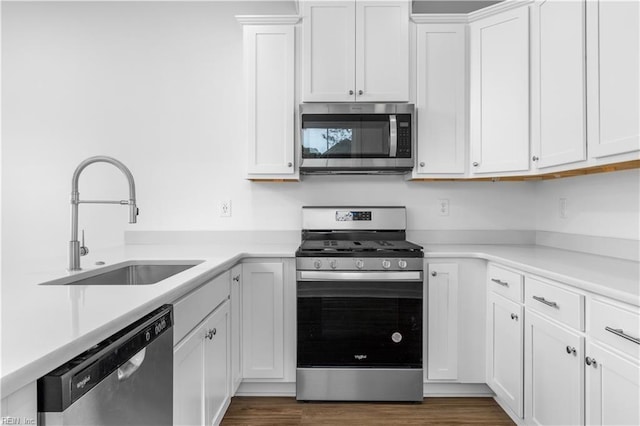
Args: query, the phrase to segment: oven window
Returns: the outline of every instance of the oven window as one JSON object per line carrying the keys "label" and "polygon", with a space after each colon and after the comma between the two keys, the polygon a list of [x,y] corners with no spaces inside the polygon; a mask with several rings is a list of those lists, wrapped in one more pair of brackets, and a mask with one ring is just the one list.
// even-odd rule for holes
{"label": "oven window", "polygon": [[384,368],[391,367],[422,368],[422,283],[392,282],[298,282],[297,309],[298,367],[304,368],[317,367],[341,367]]}
{"label": "oven window", "polygon": [[309,114],[303,116],[302,129],[302,158],[383,158],[389,156],[389,137],[390,127],[387,115],[323,115]]}

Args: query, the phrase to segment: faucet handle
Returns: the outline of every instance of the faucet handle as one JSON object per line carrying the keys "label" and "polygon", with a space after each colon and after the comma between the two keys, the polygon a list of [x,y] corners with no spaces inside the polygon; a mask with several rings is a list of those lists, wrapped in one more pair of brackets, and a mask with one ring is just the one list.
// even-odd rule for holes
{"label": "faucet handle", "polygon": [[85,241],[84,228],[82,231],[82,238],[80,250],[80,256],[84,256],[88,254],[89,252],[88,246],[87,248],[85,245]]}

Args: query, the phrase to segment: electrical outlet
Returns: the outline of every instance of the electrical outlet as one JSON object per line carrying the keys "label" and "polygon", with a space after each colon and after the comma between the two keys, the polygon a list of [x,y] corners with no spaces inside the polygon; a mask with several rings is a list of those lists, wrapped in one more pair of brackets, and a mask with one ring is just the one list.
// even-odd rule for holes
{"label": "electrical outlet", "polygon": [[231,215],[231,200],[224,200],[219,202],[219,216],[222,217],[230,217]]}
{"label": "electrical outlet", "polygon": [[568,218],[568,214],[567,199],[565,198],[560,198],[559,201],[559,214],[561,219],[566,219]]}
{"label": "electrical outlet", "polygon": [[438,212],[439,216],[448,216],[449,214],[449,200],[447,199],[439,199],[438,202]]}

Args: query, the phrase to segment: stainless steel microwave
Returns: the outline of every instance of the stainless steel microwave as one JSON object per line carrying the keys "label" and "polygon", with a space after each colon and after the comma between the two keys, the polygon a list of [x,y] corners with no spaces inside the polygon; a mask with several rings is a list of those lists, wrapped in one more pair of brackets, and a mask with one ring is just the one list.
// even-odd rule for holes
{"label": "stainless steel microwave", "polygon": [[406,173],[414,167],[415,109],[414,104],[332,103],[300,104],[299,115],[301,154],[300,173],[349,174],[389,174]]}

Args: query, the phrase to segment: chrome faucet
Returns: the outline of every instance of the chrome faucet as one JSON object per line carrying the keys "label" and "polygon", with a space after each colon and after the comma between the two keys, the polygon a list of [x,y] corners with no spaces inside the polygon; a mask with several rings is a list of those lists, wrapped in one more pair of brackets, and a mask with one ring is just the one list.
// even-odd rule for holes
{"label": "chrome faucet", "polygon": [[[85,255],[89,252],[88,248],[84,246],[84,232],[83,230],[82,246],[78,240],[78,205],[81,203],[104,204],[117,204],[129,206],[129,223],[136,223],[139,211],[136,204],[135,187],[134,179],[128,168],[121,162],[111,157],[105,156],[95,156],[87,159],[80,163],[74,172],[72,179],[71,202],[71,239],[69,243],[69,270],[74,271],[81,270],[80,263],[80,257]],[[129,199],[112,201],[104,200],[79,200],[78,184],[81,172],[89,165],[98,162],[102,162],[111,164],[118,168],[124,174],[128,181],[129,189]]]}

